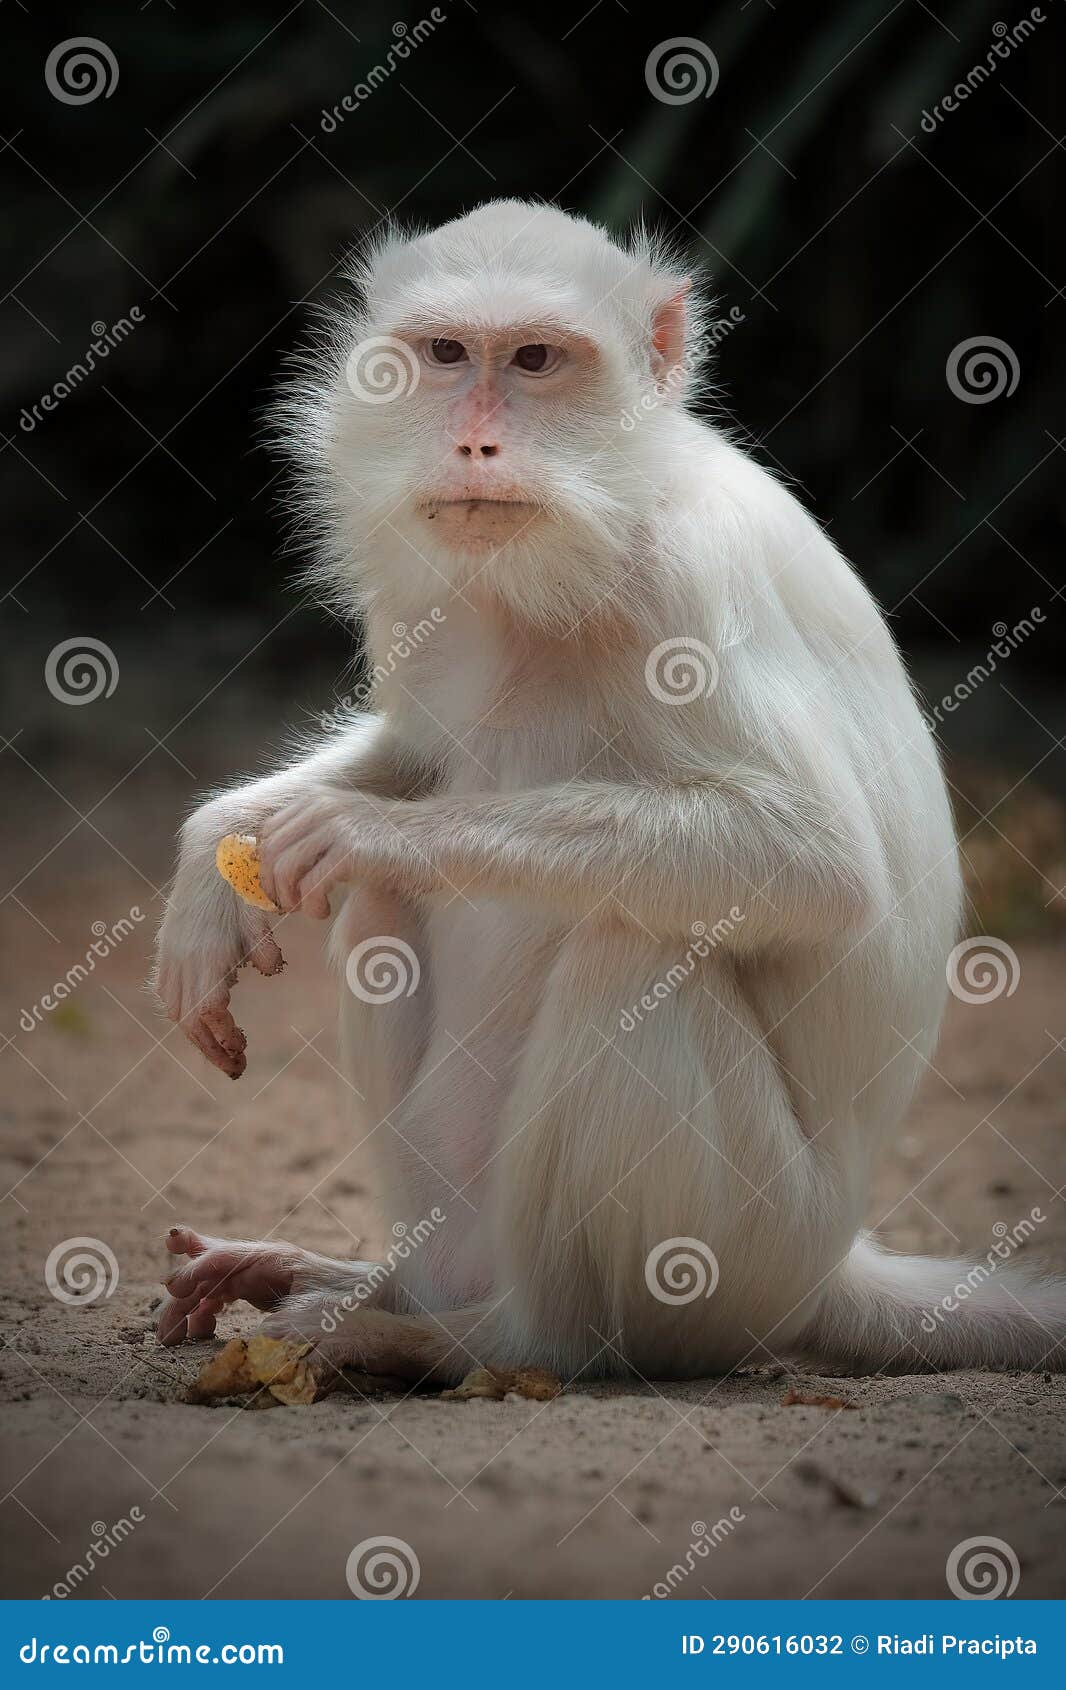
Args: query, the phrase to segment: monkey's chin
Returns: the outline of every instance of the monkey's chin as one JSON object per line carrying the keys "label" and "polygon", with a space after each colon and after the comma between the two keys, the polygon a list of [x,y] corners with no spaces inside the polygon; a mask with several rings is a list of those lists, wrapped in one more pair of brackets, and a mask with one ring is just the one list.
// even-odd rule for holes
{"label": "monkey's chin", "polygon": [[514,500],[478,499],[464,499],[456,501],[432,501],[420,507],[420,514],[425,522],[432,525],[433,536],[446,546],[462,549],[472,548],[489,549],[506,544],[538,522],[543,514],[540,507],[532,503]]}

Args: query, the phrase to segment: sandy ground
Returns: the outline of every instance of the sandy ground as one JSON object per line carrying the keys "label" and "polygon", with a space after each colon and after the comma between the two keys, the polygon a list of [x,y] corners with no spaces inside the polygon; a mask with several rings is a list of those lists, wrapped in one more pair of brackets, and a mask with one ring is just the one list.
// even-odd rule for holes
{"label": "sandy ground", "polygon": [[[69,767],[59,793],[9,755],[9,812],[22,822],[3,884],[18,883],[3,907],[5,1074],[5,1354],[2,1361],[5,1595],[42,1596],[97,1544],[109,1549],[77,1589],[81,1597],[347,1597],[347,1557],[365,1538],[401,1538],[420,1567],[419,1597],[637,1597],[668,1581],[677,1596],[946,1596],[945,1560],[961,1539],[1002,1538],[1020,1562],[1019,1597],[1063,1596],[1064,1379],[1038,1373],[817,1380],[789,1363],[690,1384],[576,1387],[551,1404],[449,1403],[432,1396],[341,1401],[256,1413],[186,1406],[182,1389],[212,1345],[164,1352],[149,1334],[166,1228],[179,1219],[240,1237],[272,1231],[338,1255],[365,1253],[377,1238],[369,1167],[354,1153],[333,1061],[333,1004],[316,928],[288,928],[284,979],[245,984],[240,1009],[252,1043],[249,1073],[236,1087],[212,1071],[156,1020],[143,988],[151,922],[145,918],[60,1010],[26,1033],[18,1020],[91,944],[93,921],[111,925],[136,905],[154,920],[175,820],[192,783],[158,756],[85,824],[74,814],[108,783]],[[1042,1215],[1029,1257],[1066,1262],[1066,1211],[1060,1198],[1066,1115],[1066,983],[1061,949],[1024,946],[1018,991],[989,1005],[953,1005],[942,1048],[895,1152],[881,1169],[871,1215],[896,1247],[983,1252],[1035,1207]],[[83,1235],[106,1242],[119,1267],[111,1296],[68,1306],[47,1293],[43,1265],[56,1243]],[[855,1410],[782,1405],[789,1382],[841,1394]],[[226,1316],[223,1331],[251,1330],[256,1318],[247,1308]]]}

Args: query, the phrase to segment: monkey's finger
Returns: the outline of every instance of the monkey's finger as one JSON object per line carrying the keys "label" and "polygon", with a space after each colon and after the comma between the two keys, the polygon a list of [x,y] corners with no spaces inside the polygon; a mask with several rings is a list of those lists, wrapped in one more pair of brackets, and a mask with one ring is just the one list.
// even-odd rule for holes
{"label": "monkey's finger", "polygon": [[302,857],[307,865],[314,862],[335,835],[328,817],[315,817],[302,807],[290,813],[283,810],[265,830],[260,837],[260,879],[264,890],[273,887],[275,894],[281,881],[279,869],[284,859]]}
{"label": "monkey's finger", "polygon": [[266,930],[256,941],[247,953],[246,961],[259,972],[267,977],[280,973],[286,965],[281,951],[270,930]]}
{"label": "monkey's finger", "polygon": [[222,973],[212,978],[205,987],[202,977],[195,987],[182,994],[182,1019],[192,1019],[210,1010],[228,1010],[230,994],[237,984],[239,962],[232,964]]}
{"label": "monkey's finger", "polygon": [[313,826],[310,803],[302,803],[286,807],[271,818],[261,827],[258,837],[258,842],[261,854],[266,853],[276,859],[281,852],[308,834]]}
{"label": "monkey's finger", "polygon": [[271,1309],[292,1290],[292,1269],[286,1267],[281,1257],[285,1247],[281,1246],[275,1258],[265,1267],[262,1255],[255,1251],[243,1256],[223,1248],[216,1257],[210,1255],[179,1269],[163,1283],[171,1296],[192,1308],[202,1302],[217,1303],[220,1308],[241,1299],[262,1310]]}
{"label": "monkey's finger", "polygon": [[231,1252],[222,1252],[217,1260],[207,1256],[178,1268],[164,1282],[164,1287],[172,1298],[194,1307],[202,1300],[234,1301],[240,1294],[236,1281],[242,1264]]}
{"label": "monkey's finger", "polygon": [[206,1298],[201,1300],[194,1310],[187,1316],[187,1335],[189,1339],[198,1339],[212,1336],[215,1331],[217,1314],[221,1312],[225,1305],[221,1299]]}
{"label": "monkey's finger", "polygon": [[330,859],[326,859],[300,881],[296,891],[300,912],[312,919],[324,920],[330,917],[329,892],[335,882],[335,876],[330,867]]}
{"label": "monkey's finger", "polygon": [[291,913],[300,907],[299,885],[328,853],[330,843],[324,839],[320,844],[310,842],[285,854],[278,862],[275,874],[278,901],[283,909]]}
{"label": "monkey's finger", "polygon": [[212,1033],[199,1017],[194,1016],[181,1023],[184,1033],[210,1063],[231,1078],[236,1079],[244,1072],[246,1061],[243,1051],[238,1055],[232,1055],[222,1047]]}
{"label": "monkey's finger", "polygon": [[191,1040],[206,1058],[210,1064],[231,1078],[238,1078],[243,1073],[246,1063],[243,1053],[236,1055],[226,1051],[202,1021],[196,1021],[186,1030]]}
{"label": "monkey's finger", "polygon": [[200,1300],[198,1296],[192,1299],[179,1299],[168,1297],[157,1318],[156,1331],[159,1341],[168,1347],[181,1343],[187,1335],[187,1316]]}
{"label": "monkey's finger", "polygon": [[232,1057],[242,1056],[246,1048],[247,1040],[243,1029],[237,1026],[232,1015],[228,1009],[205,1009],[201,1018],[203,1022],[222,1048]]}
{"label": "monkey's finger", "polygon": [[276,905],[281,908],[277,895],[275,872],[275,856],[267,843],[261,837],[259,849],[260,853],[259,868],[260,885],[265,895]]}
{"label": "monkey's finger", "polygon": [[183,1225],[170,1228],[165,1239],[166,1248],[170,1253],[195,1257],[200,1255],[210,1248],[214,1241]]}

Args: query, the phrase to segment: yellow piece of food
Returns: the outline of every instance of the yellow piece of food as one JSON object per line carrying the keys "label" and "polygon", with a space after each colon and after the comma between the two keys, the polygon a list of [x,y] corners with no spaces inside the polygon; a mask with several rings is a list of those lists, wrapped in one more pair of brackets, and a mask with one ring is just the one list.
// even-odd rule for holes
{"label": "yellow piece of food", "polygon": [[246,1394],[257,1391],[260,1382],[248,1364],[247,1345],[244,1339],[236,1339],[229,1342],[203,1365],[196,1379],[188,1388],[188,1401],[199,1403],[215,1399]]}
{"label": "yellow piece of food", "polygon": [[314,1402],[334,1388],[326,1369],[318,1369],[310,1355],[312,1347],[309,1343],[291,1339],[276,1339],[258,1333],[250,1339],[234,1338],[206,1363],[188,1391],[189,1401],[203,1403],[222,1398],[250,1396],[262,1403],[264,1387],[272,1400],[288,1405],[302,1405]]}
{"label": "yellow piece of food", "polygon": [[278,907],[264,892],[260,880],[258,844],[254,834],[228,834],[220,840],[216,850],[216,865],[219,872],[244,902],[264,910],[277,911]]}
{"label": "yellow piece of food", "polygon": [[511,1394],[533,1400],[548,1401],[559,1395],[562,1389],[561,1381],[554,1375],[540,1368],[502,1369],[476,1368],[466,1375],[462,1382],[455,1388],[441,1393],[442,1398],[449,1400],[468,1400],[479,1398],[501,1401]]}

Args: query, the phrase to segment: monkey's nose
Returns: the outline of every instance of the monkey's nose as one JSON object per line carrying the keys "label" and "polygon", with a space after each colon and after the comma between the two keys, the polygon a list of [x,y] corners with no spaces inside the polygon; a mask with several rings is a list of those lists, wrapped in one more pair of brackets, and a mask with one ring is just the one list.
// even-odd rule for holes
{"label": "monkey's nose", "polygon": [[458,449],[461,454],[469,458],[476,455],[486,458],[490,458],[498,455],[500,449],[498,444],[484,441],[479,438],[475,438],[466,442],[460,443]]}

